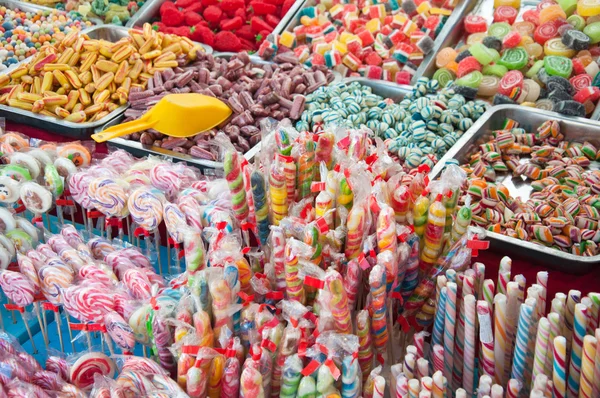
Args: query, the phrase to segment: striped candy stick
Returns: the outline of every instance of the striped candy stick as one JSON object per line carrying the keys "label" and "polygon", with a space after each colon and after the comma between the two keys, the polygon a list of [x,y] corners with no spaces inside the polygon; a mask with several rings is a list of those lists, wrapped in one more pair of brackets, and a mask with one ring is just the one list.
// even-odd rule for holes
{"label": "striped candy stick", "polygon": [[508,283],[507,288],[506,320],[507,340],[505,352],[505,374],[504,379],[507,380],[510,378],[511,366],[513,359],[513,354],[516,340],[517,322],[519,315],[519,287],[517,282],[512,281]]}
{"label": "striped candy stick", "polygon": [[582,359],[580,386],[580,392],[579,397],[588,398],[597,397],[593,395],[593,381],[595,366],[594,362],[596,354],[596,347],[598,342],[594,336],[588,335],[584,336]]}
{"label": "striped candy stick", "polygon": [[540,301],[539,307],[541,310],[540,317],[546,314],[547,297],[548,281],[548,272],[544,271],[539,271],[536,276],[536,283],[542,287],[542,291],[540,294],[541,303]]}
{"label": "striped candy stick", "polygon": [[568,350],[570,349],[573,331],[574,323],[574,319],[575,307],[577,303],[580,303],[581,299],[581,292],[577,290],[569,290],[566,300],[564,321],[563,334],[567,340],[567,344]]}
{"label": "striped candy stick", "polygon": [[[453,372],[452,386],[456,389],[461,386],[461,384],[463,377],[463,364],[465,339],[464,334],[466,320],[465,319],[464,297],[475,294],[475,278],[472,274],[473,270],[467,270],[464,275],[459,275],[458,281],[462,280],[462,296],[463,300],[461,300],[459,305],[457,299],[457,306],[459,306],[459,315],[457,319],[455,345],[454,349]],[[468,271],[471,275],[466,275]]]}
{"label": "striped candy stick", "polygon": [[545,371],[545,367],[547,356],[548,346],[549,342],[550,326],[548,319],[546,317],[542,317],[539,321],[537,331],[537,336],[535,340],[535,350],[533,368],[532,387],[536,380],[537,375],[543,375]]}
{"label": "striped candy stick", "polygon": [[597,341],[594,363],[593,390],[593,396],[600,396],[600,329],[595,329],[595,337]]}
{"label": "striped candy stick", "polygon": [[485,300],[488,304],[491,309],[493,308],[493,303],[494,299],[495,289],[494,283],[492,279],[485,279],[483,283],[482,294],[481,300]]}
{"label": "striped candy stick", "polygon": [[475,389],[474,383],[475,359],[475,333],[477,325],[476,320],[476,300],[474,295],[470,294],[464,297],[465,319],[464,353],[463,362],[462,383],[467,393],[472,395]]}
{"label": "striped candy stick", "polygon": [[437,301],[436,311],[432,335],[432,345],[441,344],[443,343],[444,326],[445,318],[445,309],[447,294],[447,287],[443,286],[439,295],[439,299]]}
{"label": "striped candy stick", "polygon": [[547,317],[549,325],[550,330],[548,336],[548,346],[544,370],[544,374],[550,375],[552,374],[553,360],[553,350],[552,343],[555,337],[559,336],[561,334],[561,330],[560,315],[552,311]]}
{"label": "striped candy stick", "polygon": [[580,383],[580,377],[582,361],[583,340],[586,333],[587,323],[587,315],[588,309],[584,304],[580,303],[575,305],[573,329],[571,348],[571,352],[568,381],[567,386],[567,397],[576,397],[579,395]]}
{"label": "striped candy stick", "polygon": [[518,398],[522,388],[522,383],[520,380],[514,379],[510,379],[508,382],[506,394],[506,398]]}
{"label": "striped candy stick", "polygon": [[495,377],[494,360],[494,340],[492,327],[491,312],[490,307],[486,300],[479,300],[477,303],[477,312],[479,324],[479,340],[481,344],[480,353],[480,370],[479,374],[487,375],[491,377]]}
{"label": "striped candy stick", "polygon": [[566,347],[566,338],[562,336],[559,336],[554,339],[553,346],[554,355],[553,368],[553,398],[564,398],[566,395],[566,360],[567,356]]}
{"label": "striped candy stick", "polygon": [[498,275],[497,292],[502,294],[507,295],[507,285],[509,281],[510,283],[512,261],[510,258],[505,256],[502,259],[500,263]]}
{"label": "striped candy stick", "polygon": [[447,289],[447,293],[445,317],[444,336],[444,375],[448,380],[452,380],[452,376],[454,351],[454,339],[456,319],[456,303],[457,285],[453,282],[448,282],[446,287]]}
{"label": "striped candy stick", "polygon": [[527,303],[523,303],[521,306],[518,324],[514,358],[511,374],[511,378],[520,381],[523,386],[525,381],[529,338],[529,331],[532,319],[534,307]]}
{"label": "striped candy stick", "polygon": [[494,299],[494,348],[495,370],[495,381],[497,384],[504,385],[506,384],[505,371],[506,366],[505,357],[507,346],[507,325],[506,312],[507,300],[505,294],[497,294]]}

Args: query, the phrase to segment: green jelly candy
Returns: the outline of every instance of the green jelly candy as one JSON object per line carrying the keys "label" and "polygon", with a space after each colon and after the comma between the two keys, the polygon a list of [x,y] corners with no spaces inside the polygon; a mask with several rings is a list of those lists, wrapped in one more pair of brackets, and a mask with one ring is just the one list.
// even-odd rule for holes
{"label": "green jelly candy", "polygon": [[481,72],[477,71],[474,71],[470,73],[455,81],[455,84],[460,86],[464,86],[474,88],[478,88],[481,83],[483,76]]}
{"label": "green jelly candy", "polygon": [[497,63],[506,67],[510,70],[518,70],[523,68],[527,65],[528,61],[528,54],[525,49],[521,47],[517,47],[506,50],[503,54],[501,58],[497,62]]}
{"label": "green jelly candy", "polygon": [[500,56],[498,52],[495,49],[487,47],[481,43],[476,43],[469,47],[469,51],[472,55],[472,56],[476,58],[479,63],[485,66],[497,60]]}
{"label": "green jelly candy", "polygon": [[534,63],[534,65],[526,72],[525,76],[529,78],[533,78],[538,75],[537,74],[544,66],[544,62],[543,60],[539,60]]}
{"label": "green jelly candy", "polygon": [[576,10],[577,8],[577,0],[557,0],[557,2],[561,7],[566,14],[567,16],[571,16]]}
{"label": "green jelly candy", "polygon": [[589,36],[591,40],[591,44],[595,44],[600,42],[600,22],[595,22],[586,26],[583,30],[584,33]]}
{"label": "green jelly candy", "polygon": [[581,31],[583,30],[586,25],[586,22],[584,18],[578,15],[572,15],[567,18],[567,22],[573,26],[576,30]]}
{"label": "green jelly candy", "polygon": [[600,73],[598,73],[594,78],[591,86],[600,87]]}
{"label": "green jelly candy", "polygon": [[512,28],[510,24],[503,22],[499,22],[501,23],[492,23],[488,29],[488,35],[496,37],[500,39],[504,38],[507,34],[511,32]]}
{"label": "green jelly candy", "polygon": [[505,66],[496,64],[492,64],[494,65],[487,65],[483,67],[482,72],[485,75],[490,75],[495,76],[501,78],[508,72],[508,70]]}
{"label": "green jelly candy", "polygon": [[571,59],[565,57],[559,56],[552,56],[548,55],[544,57],[544,68],[549,75],[554,76],[560,76],[568,79],[571,75],[573,67]]}
{"label": "green jelly candy", "polygon": [[445,68],[442,68],[437,70],[434,74],[432,79],[438,81],[442,88],[447,86],[449,82],[453,81],[456,77],[455,73],[449,69]]}

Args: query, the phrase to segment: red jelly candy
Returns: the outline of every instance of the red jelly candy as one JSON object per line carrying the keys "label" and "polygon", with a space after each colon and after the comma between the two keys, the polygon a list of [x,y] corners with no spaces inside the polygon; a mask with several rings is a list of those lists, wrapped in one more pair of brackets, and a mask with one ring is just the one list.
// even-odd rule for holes
{"label": "red jelly candy", "polygon": [[471,33],[486,32],[487,30],[487,25],[486,20],[482,16],[476,15],[469,15],[464,18],[464,23],[465,29],[467,33]]}
{"label": "red jelly candy", "polygon": [[592,82],[592,77],[589,75],[584,73],[575,76],[568,80],[576,91],[579,91],[586,88],[587,87],[591,86]]}
{"label": "red jelly candy", "polygon": [[377,53],[373,51],[366,56],[365,57],[363,61],[365,64],[375,66],[381,65],[382,61],[382,59]]}
{"label": "red jelly candy", "polygon": [[534,39],[538,44],[542,45],[550,39],[554,38],[558,34],[558,29],[553,22],[547,22],[539,26],[538,26],[534,32]]}
{"label": "red jelly candy", "polygon": [[457,77],[460,78],[474,71],[481,71],[482,66],[475,57],[471,56],[465,58],[458,63]]}
{"label": "red jelly candy", "polygon": [[499,84],[497,93],[503,95],[510,96],[515,88],[522,89],[524,79],[523,75],[520,71],[516,70],[511,70],[504,75],[500,81]]}
{"label": "red jelly candy", "polygon": [[578,102],[583,103],[587,101],[591,101],[594,102],[600,98],[600,88],[592,86],[589,86],[577,92],[573,97],[574,100]]}
{"label": "red jelly candy", "polygon": [[512,31],[503,38],[503,46],[506,48],[513,48],[517,46],[521,41],[521,34],[517,31]]}
{"label": "red jelly candy", "polygon": [[530,10],[525,11],[522,16],[523,20],[535,24],[536,26],[539,25],[539,11],[530,9]]}
{"label": "red jelly candy", "polygon": [[573,58],[572,61],[573,69],[573,73],[576,75],[587,73],[585,71],[585,67],[582,61],[578,58]]}
{"label": "red jelly candy", "polygon": [[325,61],[324,56],[318,53],[313,53],[312,56],[312,64],[315,65],[324,65],[325,63]]}
{"label": "red jelly candy", "polygon": [[396,73],[395,80],[397,84],[410,84],[411,78],[412,78],[411,74],[407,71],[400,71]]}
{"label": "red jelly candy", "polygon": [[373,36],[369,31],[365,29],[359,33],[358,32],[358,36],[361,40],[363,46],[369,46],[374,43],[375,40]]}
{"label": "red jelly candy", "polygon": [[518,10],[513,7],[507,6],[499,6],[494,12],[493,17],[495,22],[506,22],[513,25],[518,14]]}
{"label": "red jelly candy", "polygon": [[544,0],[537,4],[536,8],[539,12],[540,11],[549,6],[558,4],[553,0]]}
{"label": "red jelly candy", "polygon": [[381,67],[377,66],[368,66],[366,69],[366,77],[370,79],[379,80],[381,79],[382,74],[383,70]]}

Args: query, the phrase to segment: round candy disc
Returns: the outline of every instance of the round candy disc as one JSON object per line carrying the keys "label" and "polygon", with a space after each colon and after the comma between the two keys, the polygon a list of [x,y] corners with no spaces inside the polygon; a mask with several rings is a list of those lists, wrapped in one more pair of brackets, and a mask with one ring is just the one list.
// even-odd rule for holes
{"label": "round candy disc", "polygon": [[29,181],[22,184],[20,191],[20,197],[27,210],[28,210],[37,215],[43,214],[50,210],[52,203],[52,194],[47,189],[36,183],[31,181]]}
{"label": "round candy disc", "polygon": [[507,50],[503,53],[501,58],[497,62],[497,63],[506,67],[510,70],[518,70],[523,68],[527,65],[528,59],[528,55],[526,51],[521,47],[513,48]]}

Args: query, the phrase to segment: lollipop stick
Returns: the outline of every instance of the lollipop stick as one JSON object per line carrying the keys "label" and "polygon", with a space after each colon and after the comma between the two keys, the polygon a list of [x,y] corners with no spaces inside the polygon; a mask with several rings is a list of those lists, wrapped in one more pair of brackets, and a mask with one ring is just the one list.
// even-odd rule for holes
{"label": "lollipop stick", "polygon": [[[69,207],[69,211],[71,220],[74,226],[76,225],[75,220],[75,212],[77,211],[77,207],[75,206],[71,206],[73,207]],[[85,223],[85,218],[84,220],[84,225]]]}
{"label": "lollipop stick", "polygon": [[23,314],[23,312],[19,311],[21,315],[21,317],[25,325],[26,330],[27,332],[32,346],[33,352],[34,355],[38,353],[37,349],[33,340],[33,337],[29,326]]}
{"label": "lollipop stick", "polygon": [[62,206],[58,206],[57,204],[57,213],[60,226],[64,224],[64,218]]}
{"label": "lollipop stick", "polygon": [[162,265],[161,261],[160,244],[160,236],[158,231],[157,229],[154,233],[155,247],[157,255],[158,263],[159,273],[162,277]]}
{"label": "lollipop stick", "polygon": [[146,348],[146,346],[144,345],[142,345],[142,349],[143,357],[147,357]]}
{"label": "lollipop stick", "polygon": [[48,346],[48,339],[47,332],[44,327],[42,323],[40,312],[40,309],[39,302],[34,302],[34,307],[36,314],[39,326],[43,336],[44,342],[47,349]]}
{"label": "lollipop stick", "polygon": [[181,273],[180,254],[179,249],[178,243],[175,247],[175,255],[177,271],[179,273]]}
{"label": "lollipop stick", "polygon": [[45,216],[47,226],[47,230],[51,233],[52,233],[51,225],[50,223],[50,219],[48,213],[46,213]]}
{"label": "lollipop stick", "polygon": [[168,271],[172,270],[171,269],[171,248],[170,241],[171,240],[167,239],[167,263]]}
{"label": "lollipop stick", "polygon": [[100,237],[104,237],[104,217],[100,217],[98,221],[99,225],[100,235]]}
{"label": "lollipop stick", "polygon": [[[62,337],[62,332],[61,327],[62,329],[62,324],[60,316],[60,311],[57,309],[55,312],[55,317],[56,323],[59,339],[61,350],[63,352],[65,352],[64,347],[64,345]],[[70,332],[70,327],[69,329],[69,334]]]}
{"label": "lollipop stick", "polygon": [[[14,312],[15,311],[9,311],[11,312],[12,322],[14,324],[16,324],[17,320],[16,322],[16,318]],[[11,304],[12,304],[11,300],[7,298],[8,303]]]}
{"label": "lollipop stick", "polygon": [[90,333],[91,332],[87,331],[85,332],[88,346],[88,347],[86,348],[91,349],[92,345],[92,343]]}
{"label": "lollipop stick", "polygon": [[119,239],[122,243],[124,239],[124,231],[123,227],[122,220],[119,220],[118,229],[118,230]]}
{"label": "lollipop stick", "polygon": [[[70,323],[68,314],[65,311],[65,319],[67,323],[69,336],[71,343],[73,352],[76,352],[75,346],[74,345],[72,332],[71,327],[71,323]],[[62,336],[61,339],[62,341]]]}
{"label": "lollipop stick", "polygon": [[[49,337],[47,333],[48,327],[46,315],[46,310],[44,310],[42,311],[43,323],[43,327],[46,331],[46,335],[48,336],[48,340],[49,338]],[[48,341],[49,344],[49,340]]]}
{"label": "lollipop stick", "polygon": [[114,350],[111,338],[110,337],[107,332],[103,332],[102,335],[103,335],[105,340],[106,340],[106,344],[111,355],[111,356],[114,355]]}

